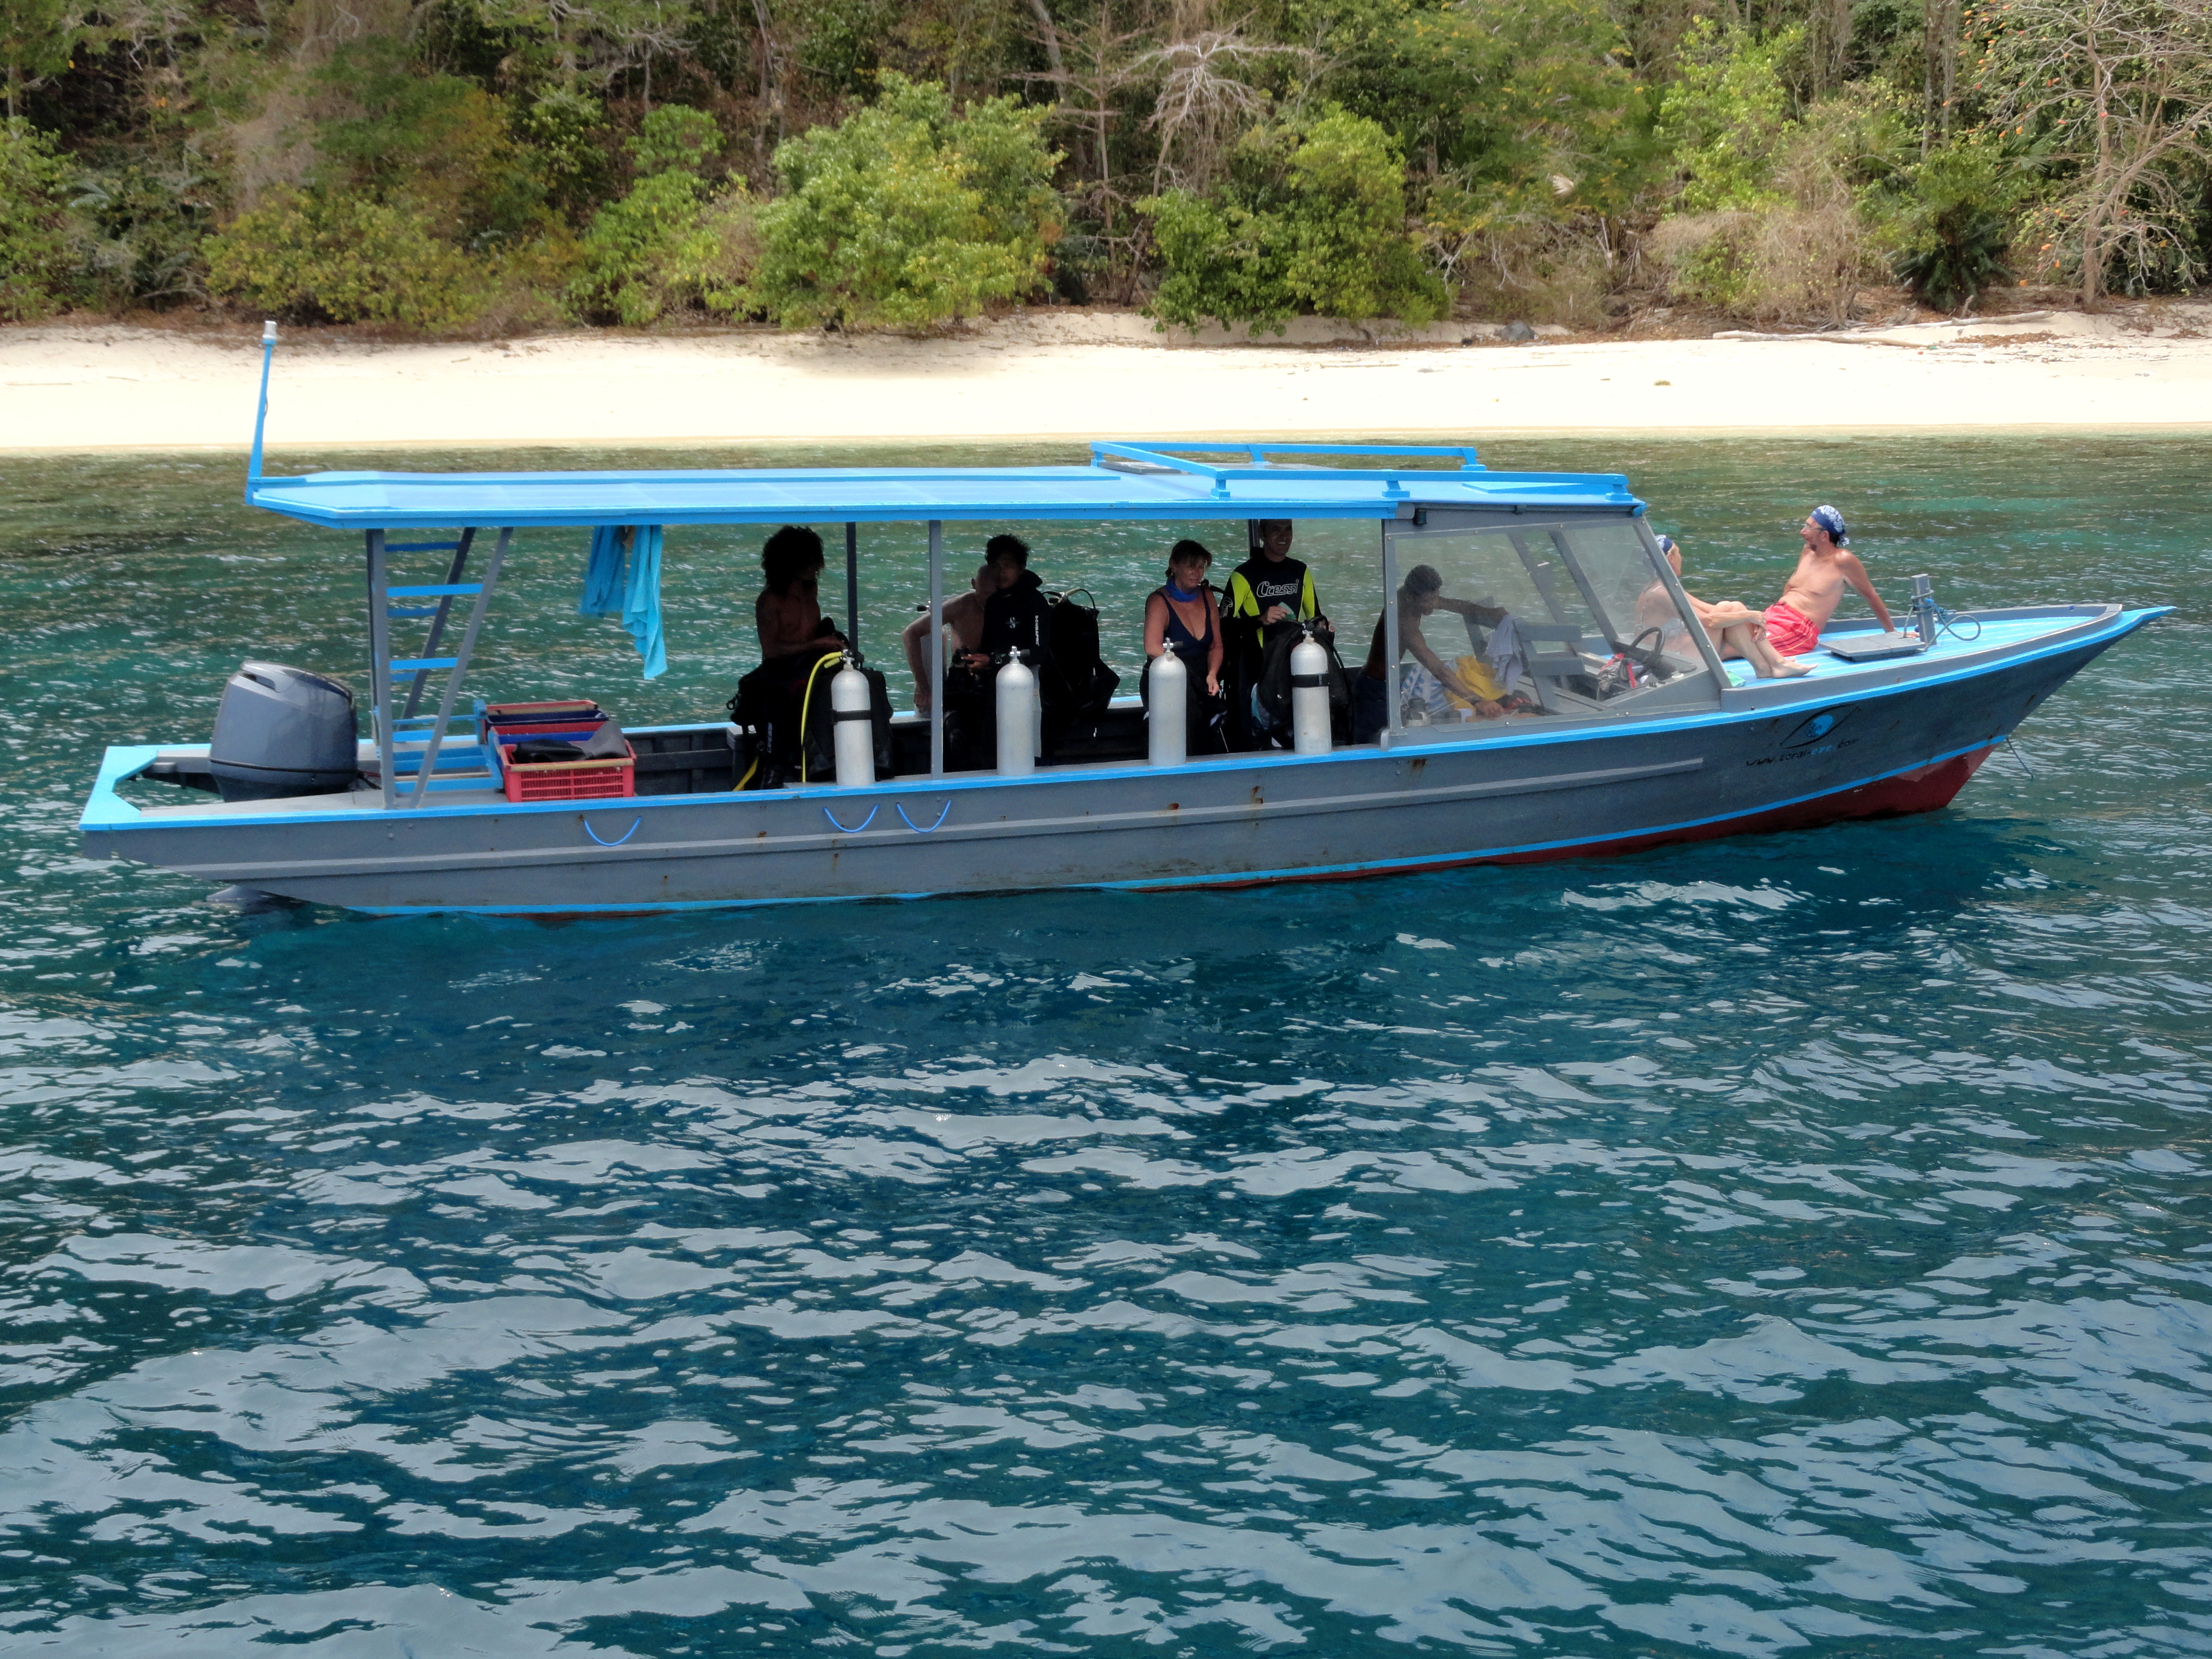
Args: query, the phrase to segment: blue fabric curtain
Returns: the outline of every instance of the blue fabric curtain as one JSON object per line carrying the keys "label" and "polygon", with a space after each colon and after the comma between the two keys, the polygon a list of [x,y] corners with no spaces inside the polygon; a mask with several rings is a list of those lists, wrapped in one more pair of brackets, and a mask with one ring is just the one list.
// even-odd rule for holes
{"label": "blue fabric curtain", "polygon": [[601,527],[594,531],[586,561],[578,611],[584,615],[618,615],[632,635],[643,662],[642,678],[650,681],[665,672],[666,661],[660,605],[661,526]]}

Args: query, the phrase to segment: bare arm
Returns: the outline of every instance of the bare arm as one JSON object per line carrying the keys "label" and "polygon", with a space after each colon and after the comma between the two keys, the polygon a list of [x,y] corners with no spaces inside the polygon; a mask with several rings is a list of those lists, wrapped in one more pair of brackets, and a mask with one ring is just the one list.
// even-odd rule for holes
{"label": "bare arm", "polygon": [[[1456,696],[1473,705],[1486,718],[1502,713],[1502,706],[1487,699],[1462,680],[1455,670],[1443,661],[1424,639],[1418,618],[1401,612],[1401,644],[1425,668]],[[1456,602],[1446,601],[1446,605],[1456,608]]]}
{"label": "bare arm", "polygon": [[1167,605],[1164,597],[1156,592],[1148,598],[1146,605],[1144,641],[1145,653],[1148,659],[1159,655],[1165,647],[1164,637],[1167,623]]}
{"label": "bare arm", "polygon": [[906,660],[911,672],[915,690],[915,705],[917,712],[927,713],[933,706],[933,691],[927,663],[926,647],[930,618],[925,611],[906,626],[901,635]]}
{"label": "bare arm", "polygon": [[1842,551],[1838,556],[1838,564],[1846,580],[1854,590],[1867,601],[1885,631],[1893,631],[1894,624],[1884,603],[1875,590],[1861,562],[1855,555]]}

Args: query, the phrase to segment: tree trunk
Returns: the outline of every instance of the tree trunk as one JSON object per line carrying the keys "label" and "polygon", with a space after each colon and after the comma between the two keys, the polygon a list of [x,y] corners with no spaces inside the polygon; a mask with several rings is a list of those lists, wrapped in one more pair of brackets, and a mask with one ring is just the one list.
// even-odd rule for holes
{"label": "tree trunk", "polygon": [[1065,69],[1059,36],[1045,0],[1030,0],[1030,8],[1039,25],[1043,46],[1054,84],[1056,101],[1064,106],[1068,101],[1070,89]]}

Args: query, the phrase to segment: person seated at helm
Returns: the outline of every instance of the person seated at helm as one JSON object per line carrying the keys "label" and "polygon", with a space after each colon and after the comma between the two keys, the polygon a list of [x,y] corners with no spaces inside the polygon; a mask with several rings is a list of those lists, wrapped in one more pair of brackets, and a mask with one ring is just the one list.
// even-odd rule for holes
{"label": "person seated at helm", "polygon": [[1289,729],[1273,720],[1258,697],[1270,647],[1301,623],[1315,623],[1319,641],[1326,646],[1334,639],[1321,609],[1310,570],[1303,562],[1289,556],[1295,530],[1291,520],[1250,520],[1251,555],[1229,575],[1223,610],[1233,722],[1251,747],[1290,746]]}
{"label": "person seated at helm", "polygon": [[[1468,683],[1454,665],[1448,664],[1430,647],[1421,630],[1422,619],[1443,609],[1493,629],[1506,618],[1506,610],[1443,596],[1442,576],[1433,567],[1421,563],[1408,571],[1396,596],[1400,657],[1409,654],[1440,684],[1448,696],[1467,703],[1478,719],[1497,719],[1506,714],[1506,706]],[[1378,616],[1368,658],[1354,684],[1354,743],[1370,743],[1389,726],[1389,695],[1395,666],[1387,663],[1387,616]]]}
{"label": "person seated at helm", "polygon": [[1224,647],[1215,592],[1206,579],[1213,557],[1209,550],[1195,540],[1183,538],[1171,547],[1164,585],[1147,596],[1145,622],[1145,648],[1147,663],[1142,690],[1146,708],[1151,707],[1152,663],[1170,652],[1180,659],[1186,672],[1186,753],[1219,753],[1225,745],[1219,730],[1224,716],[1220,685]]}
{"label": "person seated at helm", "polygon": [[823,652],[845,648],[844,637],[822,612],[818,600],[818,581],[825,562],[822,538],[811,528],[786,525],[769,537],[761,554],[765,584],[756,602],[756,618],[763,665],[787,658],[805,656],[809,666]]}
{"label": "person seated at helm", "polygon": [[[957,667],[962,658],[979,653],[983,635],[985,600],[997,587],[997,567],[987,561],[977,568],[969,590],[945,601],[939,609],[943,626],[949,635],[944,661],[948,673]],[[934,703],[928,665],[929,617],[925,605],[921,614],[902,631],[902,642],[915,684],[916,713],[928,714]]]}

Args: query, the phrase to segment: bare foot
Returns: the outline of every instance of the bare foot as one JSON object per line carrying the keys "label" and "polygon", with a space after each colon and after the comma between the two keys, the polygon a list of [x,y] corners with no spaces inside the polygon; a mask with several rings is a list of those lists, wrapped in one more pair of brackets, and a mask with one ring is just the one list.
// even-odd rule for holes
{"label": "bare foot", "polygon": [[1778,662],[1775,677],[1784,678],[1796,678],[1809,674],[1812,671],[1811,666],[1790,659],[1784,659]]}

